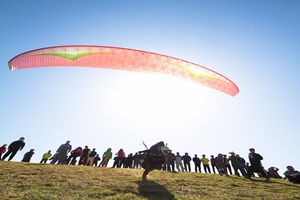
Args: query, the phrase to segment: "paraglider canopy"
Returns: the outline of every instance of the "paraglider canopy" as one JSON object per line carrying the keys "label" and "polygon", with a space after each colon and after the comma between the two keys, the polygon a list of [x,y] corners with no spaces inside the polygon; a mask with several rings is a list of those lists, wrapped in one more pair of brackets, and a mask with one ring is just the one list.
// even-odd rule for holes
{"label": "paraglider canopy", "polygon": [[205,67],[190,62],[164,55],[138,50],[114,47],[100,46],[93,46],[77,45],[75,46],[60,46],[37,49],[23,53],[11,59],[8,63],[10,70],[24,69],[28,68],[57,66],[69,66],[102,68],[124,70],[149,73],[170,75],[215,89],[230,95],[235,96],[239,91],[238,87],[230,80],[224,76]]}

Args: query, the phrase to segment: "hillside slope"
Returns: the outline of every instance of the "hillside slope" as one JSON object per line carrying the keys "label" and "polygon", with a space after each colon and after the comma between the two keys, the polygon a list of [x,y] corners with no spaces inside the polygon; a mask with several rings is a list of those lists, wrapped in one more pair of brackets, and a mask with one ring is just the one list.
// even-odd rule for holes
{"label": "hillside slope", "polygon": [[250,180],[234,176],[229,177],[210,174],[182,173],[174,173],[162,171],[155,171],[150,173],[146,182],[142,182],[141,178],[143,170],[131,169],[119,169],[103,168],[83,166],[49,165],[30,163],[8,162],[0,161],[0,199],[59,199],[70,200],[79,199],[148,199],[152,200],[163,199],[262,199],[300,199],[300,186],[290,183],[286,180],[271,179],[271,182],[265,183],[262,178],[256,178]]}

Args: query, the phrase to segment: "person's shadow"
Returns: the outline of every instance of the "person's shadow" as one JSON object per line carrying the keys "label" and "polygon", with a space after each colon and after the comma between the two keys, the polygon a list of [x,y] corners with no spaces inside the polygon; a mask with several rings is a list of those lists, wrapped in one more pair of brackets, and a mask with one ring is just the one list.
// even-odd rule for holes
{"label": "person's shadow", "polygon": [[153,181],[150,181],[147,180],[143,181],[138,181],[137,183],[138,185],[139,195],[145,197],[143,198],[147,198],[149,200],[171,200],[175,199],[174,195],[169,192],[165,187]]}

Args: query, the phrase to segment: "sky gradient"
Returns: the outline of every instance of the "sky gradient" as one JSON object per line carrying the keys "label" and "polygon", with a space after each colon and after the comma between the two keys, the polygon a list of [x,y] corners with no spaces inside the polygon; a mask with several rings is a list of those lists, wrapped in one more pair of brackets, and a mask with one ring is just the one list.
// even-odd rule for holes
{"label": "sky gradient", "polygon": [[[87,145],[94,147],[101,154],[110,146],[115,154],[122,147],[127,154],[143,149],[142,140],[149,146],[163,139],[174,152],[188,152],[191,156],[205,154],[209,156],[234,151],[247,159],[250,146],[264,157],[263,164],[265,168],[272,166],[278,167],[283,174],[287,165],[291,165],[300,171],[300,162],[297,158],[300,135],[299,75],[300,41],[300,2],[295,0],[280,1],[276,0],[250,1],[176,1],[70,1],[8,1],[0,0],[0,42],[1,46],[0,63],[0,145],[25,137],[26,148],[15,156],[14,161],[20,161],[25,153],[33,147],[37,150],[31,161],[39,162],[43,153],[51,149],[54,153],[65,140],[70,140],[74,148]],[[18,54],[34,49],[64,45],[88,45],[111,46],[149,51],[178,58],[202,65],[219,73],[232,80],[241,91],[234,97],[200,85],[168,77],[134,72],[104,69],[60,67],[39,68],[10,71],[8,67],[8,61]]]}

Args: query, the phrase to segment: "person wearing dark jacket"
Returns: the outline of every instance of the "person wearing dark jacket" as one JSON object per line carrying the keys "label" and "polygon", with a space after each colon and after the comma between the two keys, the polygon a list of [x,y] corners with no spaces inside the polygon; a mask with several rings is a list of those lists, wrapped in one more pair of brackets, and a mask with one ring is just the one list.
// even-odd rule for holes
{"label": "person wearing dark jacket", "polygon": [[13,142],[9,145],[8,150],[4,155],[2,159],[3,160],[10,155],[9,159],[8,160],[8,161],[12,160],[14,156],[15,156],[17,152],[22,150],[24,148],[25,144],[24,140],[26,139],[23,137],[22,137],[18,140]]}
{"label": "person wearing dark jacket", "polygon": [[197,168],[201,174],[201,161],[199,157],[198,157],[196,153],[195,156],[193,159],[194,164],[195,168],[195,172],[197,172]]}
{"label": "person wearing dark jacket", "polygon": [[284,174],[285,176],[288,180],[289,181],[296,184],[300,184],[300,172],[296,170],[291,166],[287,166],[287,170]]}
{"label": "person wearing dark jacket", "polygon": [[168,155],[168,160],[167,164],[168,168],[167,170],[169,171],[173,171],[174,173],[175,169],[175,157],[174,152],[173,154],[171,149],[170,152],[169,150],[167,157]]}
{"label": "person wearing dark jacket", "polygon": [[250,148],[249,151],[250,151],[249,156],[249,160],[251,165],[248,170],[248,172],[246,178],[251,179],[251,174],[252,176],[253,172],[258,172],[260,173],[266,178],[265,181],[269,181],[269,176],[265,170],[264,169],[262,165],[261,160],[263,160],[263,157],[259,154],[255,153],[255,149],[254,148]]}
{"label": "person wearing dark jacket", "polygon": [[186,173],[187,172],[191,172],[191,168],[190,164],[191,158],[188,154],[189,153],[185,153],[184,157],[183,155],[182,158],[184,165]]}
{"label": "person wearing dark jacket", "polygon": [[79,161],[78,165],[85,165],[87,163],[88,155],[89,155],[91,151],[88,147],[89,146],[84,146],[86,147],[82,150],[82,154],[79,160]]}
{"label": "person wearing dark jacket", "polygon": [[129,153],[127,157],[125,157],[125,158],[123,166],[125,168],[133,168],[133,155],[131,152],[130,155]]}
{"label": "person wearing dark jacket", "polygon": [[216,168],[218,170],[216,162],[216,157],[215,159],[214,155],[211,155],[211,157],[210,161],[212,170],[214,174],[216,174],[215,169]]}
{"label": "person wearing dark jacket", "polygon": [[99,154],[97,154],[94,158],[93,166],[94,164],[96,168],[97,167],[98,161],[102,160],[101,159],[99,156]]}
{"label": "person wearing dark jacket", "polygon": [[94,157],[97,155],[96,148],[93,148],[91,152],[89,153],[87,161],[85,165],[93,166],[94,162]]}
{"label": "person wearing dark jacket", "polygon": [[33,157],[34,151],[36,149],[30,149],[30,151],[26,153],[25,154],[21,162],[30,162],[32,155]]}

